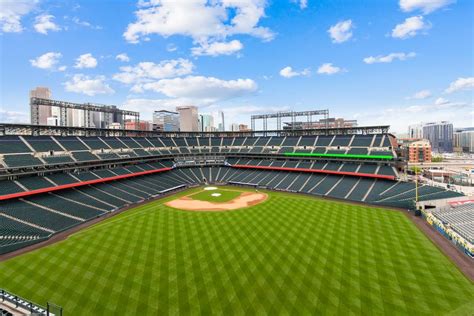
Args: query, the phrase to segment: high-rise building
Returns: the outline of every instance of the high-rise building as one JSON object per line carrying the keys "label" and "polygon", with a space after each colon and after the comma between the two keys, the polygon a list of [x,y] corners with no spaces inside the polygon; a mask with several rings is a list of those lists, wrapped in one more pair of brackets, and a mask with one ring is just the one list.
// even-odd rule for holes
{"label": "high-rise building", "polygon": [[423,125],[421,124],[414,124],[408,126],[408,138],[415,139],[422,139],[423,137]]}
{"label": "high-rise building", "polygon": [[[41,106],[40,104],[38,116],[35,116],[31,111],[31,124],[38,125],[47,125],[49,117],[53,117],[53,113],[53,108],[49,106]],[[51,99],[52,94],[49,88],[45,87],[37,87],[34,89],[30,90],[29,94],[29,98],[34,98]],[[59,117],[59,114],[56,114],[55,116]]]}
{"label": "high-rise building", "polygon": [[468,128],[464,129],[459,129],[454,132],[454,143],[455,151],[471,153],[474,153],[474,128]]}
{"label": "high-rise building", "polygon": [[198,108],[195,106],[180,106],[176,108],[176,110],[179,114],[179,119],[180,131],[195,131],[195,132],[199,131],[198,122],[199,121],[198,114]]}
{"label": "high-rise building", "polygon": [[443,152],[453,152],[453,124],[446,121],[436,122],[428,123],[423,125],[423,138],[429,140],[432,148],[432,151],[440,153]]}
{"label": "high-rise building", "polygon": [[225,122],[224,113],[223,111],[219,111],[218,113],[220,120],[220,122],[218,126],[218,130],[221,131],[225,131]]}
{"label": "high-rise building", "polygon": [[179,113],[165,110],[158,110],[160,111],[155,111],[153,114],[153,130],[158,131],[178,131],[180,130],[179,125],[180,124],[179,119]]}
{"label": "high-rise building", "polygon": [[200,119],[199,130],[205,132],[209,132],[213,131],[214,127],[214,119],[212,115],[210,114],[201,114],[199,115]]}
{"label": "high-rise building", "polygon": [[152,131],[153,124],[149,121],[142,120],[137,122],[138,121],[132,120],[125,120],[125,129],[130,130],[131,130]]}
{"label": "high-rise building", "polygon": [[234,132],[239,131],[239,125],[237,123],[233,123],[231,124],[230,125],[230,131]]}

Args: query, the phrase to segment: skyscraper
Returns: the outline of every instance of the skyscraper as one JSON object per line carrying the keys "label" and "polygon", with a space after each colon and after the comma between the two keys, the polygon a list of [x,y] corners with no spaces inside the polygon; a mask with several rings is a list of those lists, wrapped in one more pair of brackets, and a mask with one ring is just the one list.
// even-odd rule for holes
{"label": "skyscraper", "polygon": [[207,132],[212,131],[214,126],[214,119],[212,115],[210,114],[201,114],[200,116],[201,120],[199,128],[200,131]]}
{"label": "skyscraper", "polygon": [[176,108],[176,109],[179,114],[179,119],[180,131],[199,131],[198,122],[198,108],[195,106],[180,106]]}
{"label": "skyscraper", "polygon": [[421,124],[414,124],[408,126],[408,138],[418,139],[422,139],[423,137],[423,125]]}
{"label": "skyscraper", "polygon": [[423,125],[423,138],[429,140],[431,144],[433,152],[452,152],[453,148],[453,124],[446,121],[436,122],[428,123]]}
{"label": "skyscraper", "polygon": [[153,128],[154,130],[163,131],[179,131],[179,113],[165,110],[158,110],[160,111],[155,111],[153,114]]}

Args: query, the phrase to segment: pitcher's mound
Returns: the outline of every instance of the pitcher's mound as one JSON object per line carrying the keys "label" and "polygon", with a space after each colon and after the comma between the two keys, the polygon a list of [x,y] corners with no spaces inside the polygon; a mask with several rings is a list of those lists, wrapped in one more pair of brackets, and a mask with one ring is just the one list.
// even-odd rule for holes
{"label": "pitcher's mound", "polygon": [[188,196],[183,197],[165,203],[167,206],[178,209],[192,211],[224,211],[233,210],[246,207],[252,206],[263,202],[268,198],[267,194],[261,193],[244,192],[233,200],[226,202],[221,202],[221,203],[197,200],[193,200],[192,197]]}

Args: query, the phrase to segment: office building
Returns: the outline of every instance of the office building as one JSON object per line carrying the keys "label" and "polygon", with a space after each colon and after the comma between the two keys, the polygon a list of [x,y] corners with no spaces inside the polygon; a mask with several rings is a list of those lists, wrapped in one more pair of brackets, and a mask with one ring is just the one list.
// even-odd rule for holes
{"label": "office building", "polygon": [[467,128],[465,129],[457,129],[454,133],[454,150],[457,152],[474,153],[474,128]]}
{"label": "office building", "polygon": [[436,122],[428,123],[423,125],[423,138],[429,140],[433,152],[441,153],[446,152],[453,152],[453,124],[446,121],[441,122]]}
{"label": "office building", "polygon": [[251,130],[248,126],[247,124],[239,124],[238,127],[238,131],[249,131]]}
{"label": "office building", "polygon": [[180,131],[179,113],[165,110],[160,110],[153,113],[153,130],[158,131],[167,131],[165,132]]}
{"label": "office building", "polygon": [[423,125],[421,124],[413,124],[408,126],[408,134],[407,138],[416,139],[422,139],[423,137]]}
{"label": "office building", "polygon": [[214,130],[214,119],[212,115],[210,114],[203,114],[199,115],[200,120],[199,129],[199,130],[205,132],[210,132]]}
{"label": "office building", "polygon": [[195,132],[199,131],[198,122],[199,121],[198,114],[198,108],[195,106],[180,106],[176,108],[176,110],[179,114],[179,121],[180,131],[191,131]]}
{"label": "office building", "polygon": [[237,123],[233,123],[231,124],[230,125],[230,131],[234,132],[239,131],[239,125]]}

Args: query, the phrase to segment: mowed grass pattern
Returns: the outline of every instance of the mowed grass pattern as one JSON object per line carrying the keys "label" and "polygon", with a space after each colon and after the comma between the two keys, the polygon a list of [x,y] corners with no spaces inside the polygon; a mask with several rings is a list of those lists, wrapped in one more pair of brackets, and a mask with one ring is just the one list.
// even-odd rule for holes
{"label": "mowed grass pattern", "polygon": [[257,314],[341,314],[437,315],[465,307],[474,299],[474,285],[400,212],[321,200],[297,195],[270,192],[270,197],[265,203],[249,208],[226,212],[187,212],[169,208],[157,201],[123,213],[96,226],[71,236],[68,240],[7,261],[0,264],[0,286],[39,303],[50,301],[63,306],[66,315]]}
{"label": "mowed grass pattern", "polygon": [[[230,201],[236,198],[242,194],[242,192],[240,191],[225,189],[218,189],[216,190],[203,190],[199,192],[189,195],[189,197],[195,200],[207,201],[212,202],[221,203]],[[216,194],[216,193],[221,195],[219,196],[212,196],[212,194]]]}

